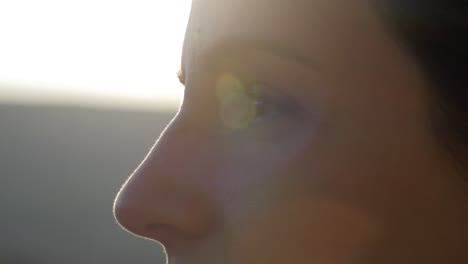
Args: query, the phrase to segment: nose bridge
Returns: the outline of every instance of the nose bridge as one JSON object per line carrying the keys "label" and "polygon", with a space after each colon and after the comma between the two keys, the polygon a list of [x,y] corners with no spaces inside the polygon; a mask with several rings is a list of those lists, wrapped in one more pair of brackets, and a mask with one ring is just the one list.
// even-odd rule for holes
{"label": "nose bridge", "polygon": [[[124,228],[133,233],[165,243],[169,238],[162,233],[172,232],[171,240],[175,238],[174,229],[178,235],[182,234],[186,237],[195,237],[200,235],[212,226],[215,217],[213,201],[208,190],[201,185],[198,176],[206,172],[202,172],[196,161],[203,158],[201,154],[193,152],[203,143],[202,137],[190,134],[190,130],[175,120],[163,133],[145,159],[126,182],[117,196],[114,206],[114,212],[116,219]],[[162,226],[165,230],[161,231]]]}

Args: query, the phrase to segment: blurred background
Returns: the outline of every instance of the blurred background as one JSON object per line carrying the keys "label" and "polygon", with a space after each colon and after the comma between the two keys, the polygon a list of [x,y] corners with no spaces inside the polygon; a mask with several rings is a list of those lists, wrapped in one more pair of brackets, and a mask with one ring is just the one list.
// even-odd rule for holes
{"label": "blurred background", "polygon": [[124,181],[145,155],[159,134],[174,115],[184,92],[174,73],[179,69],[182,43],[190,6],[189,0],[2,0],[0,4],[0,181],[0,263],[42,264],[57,263],[166,263],[161,245],[134,237],[121,230],[113,219],[112,206],[115,195]]}

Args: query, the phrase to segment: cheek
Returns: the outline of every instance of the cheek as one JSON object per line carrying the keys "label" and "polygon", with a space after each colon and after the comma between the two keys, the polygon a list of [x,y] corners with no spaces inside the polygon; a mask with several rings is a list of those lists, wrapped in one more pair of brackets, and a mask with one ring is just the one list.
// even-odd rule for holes
{"label": "cheek", "polygon": [[283,188],[281,185],[284,180],[288,178],[286,172],[306,147],[313,139],[315,127],[309,127],[303,126],[299,129],[296,124],[291,124],[291,133],[286,132],[286,130],[278,131],[271,128],[259,127],[248,128],[244,131],[226,136],[220,142],[221,148],[217,174],[219,184],[216,189],[223,202],[226,211],[232,214],[228,218],[237,217],[236,214],[244,215],[245,213],[253,208],[260,207],[271,202],[270,199],[273,194],[279,191]]}
{"label": "cheek", "polygon": [[332,263],[349,263],[349,259],[358,259],[372,241],[379,237],[380,228],[377,223],[361,209],[334,197],[330,186],[335,186],[330,180],[339,178],[331,175],[340,173],[340,177],[345,177],[349,174],[336,171],[340,155],[336,149],[329,149],[330,142],[317,142],[321,140],[331,140],[316,134],[317,126],[310,129],[304,127],[292,131],[284,141],[281,136],[274,136],[277,140],[273,142],[258,140],[258,131],[252,131],[230,138],[223,154],[222,170],[218,174],[221,180],[217,189],[225,207],[227,238],[230,242],[228,252],[234,263],[302,263],[306,260],[325,261]]}
{"label": "cheek", "polygon": [[411,189],[416,179],[412,174],[422,174],[412,169],[422,167],[408,160],[416,153],[401,153],[401,147],[388,148],[365,141],[364,137],[342,137],[342,132],[334,132],[336,128],[331,129],[320,126],[320,129],[300,130],[284,141],[266,142],[260,144],[256,135],[247,133],[229,139],[230,143],[225,146],[221,164],[219,194],[225,205],[227,232],[230,247],[228,251],[235,263],[302,263],[306,260],[312,260],[323,263],[348,263],[367,254],[371,247],[398,229],[409,231],[412,225],[405,222],[412,209],[419,205]]}
{"label": "cheek", "polygon": [[354,260],[359,260],[366,252],[374,239],[379,238],[379,227],[363,212],[348,206],[344,206],[331,200],[318,199],[297,199],[297,201],[285,201],[278,199],[275,204],[259,209],[250,215],[249,221],[240,222],[229,238],[233,241],[231,251],[232,256],[236,260],[232,263],[303,263],[307,262],[328,263],[350,263]]}

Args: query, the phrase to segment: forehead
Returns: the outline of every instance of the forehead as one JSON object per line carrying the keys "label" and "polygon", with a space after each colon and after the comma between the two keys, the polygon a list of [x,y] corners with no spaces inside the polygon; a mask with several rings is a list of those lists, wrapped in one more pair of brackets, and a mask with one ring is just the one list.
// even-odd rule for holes
{"label": "forehead", "polygon": [[367,28],[372,24],[374,17],[369,5],[365,0],[235,0],[194,0],[184,46],[184,55],[196,53],[199,57],[222,45],[229,45],[233,43],[274,43],[281,46],[286,46],[302,54],[307,55],[312,52],[314,57],[324,52],[328,54],[327,50],[334,49],[334,45],[348,38],[354,38],[360,32],[368,32]]}

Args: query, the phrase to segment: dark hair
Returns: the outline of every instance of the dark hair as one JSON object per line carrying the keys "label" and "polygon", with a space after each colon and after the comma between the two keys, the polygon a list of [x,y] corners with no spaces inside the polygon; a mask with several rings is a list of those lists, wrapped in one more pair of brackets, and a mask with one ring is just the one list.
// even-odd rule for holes
{"label": "dark hair", "polygon": [[378,0],[377,6],[392,31],[396,34],[398,39],[413,55],[432,85],[430,88],[435,99],[434,118],[432,123],[437,132],[442,138],[451,152],[461,164],[466,165],[468,162],[466,154],[468,153],[468,1],[460,0]]}

